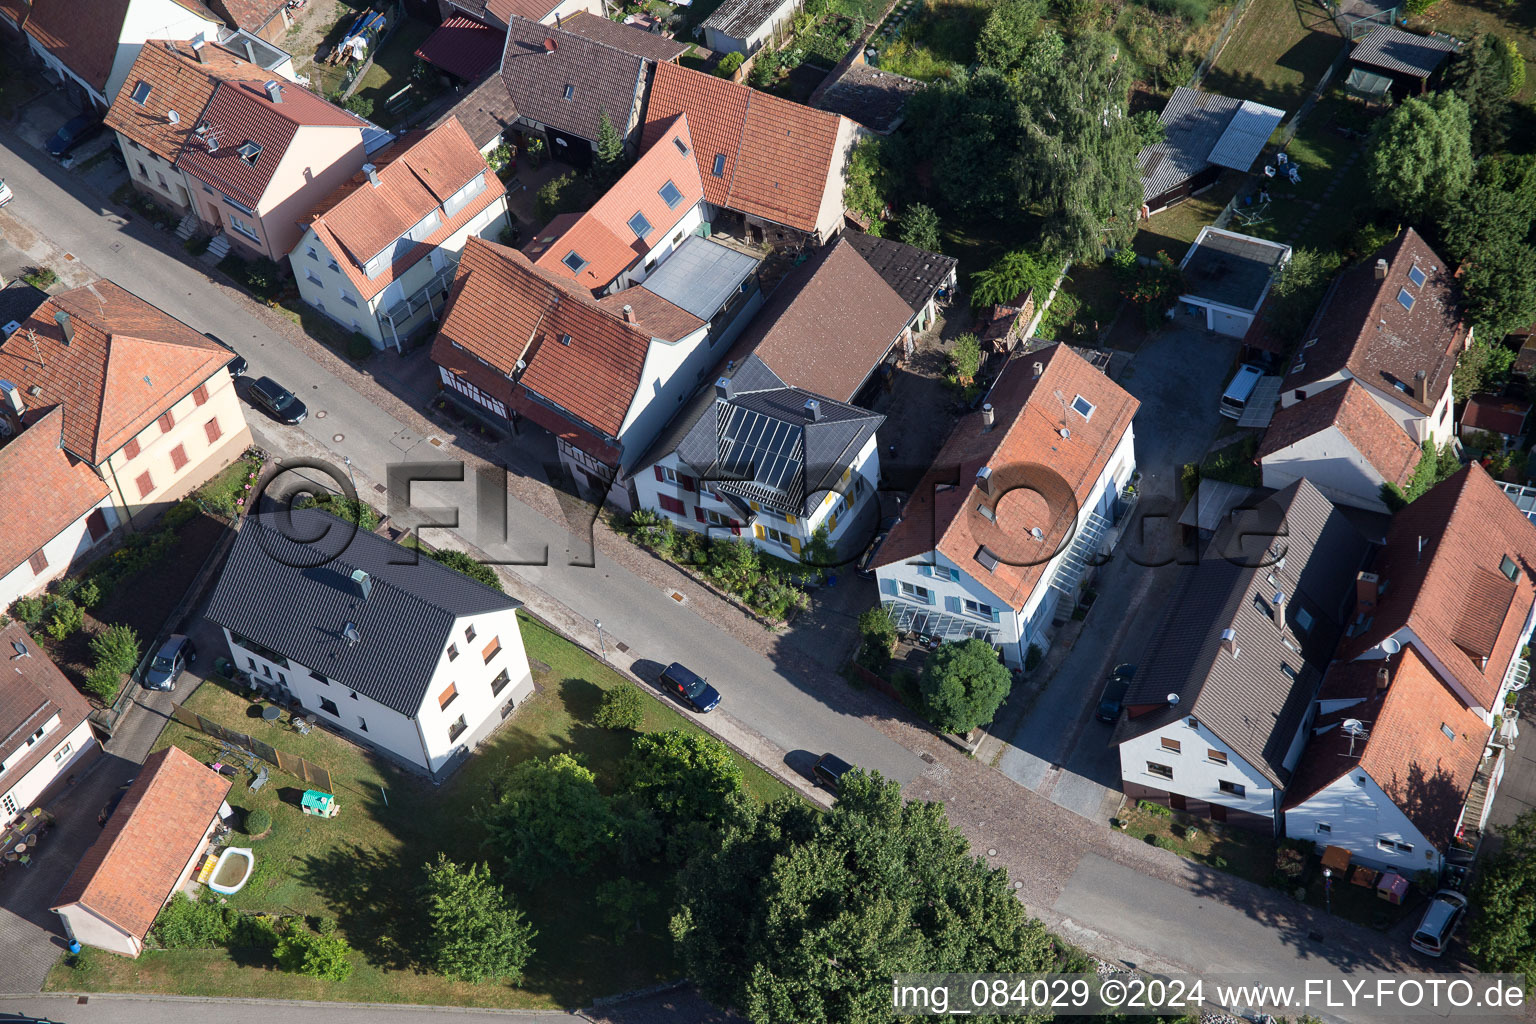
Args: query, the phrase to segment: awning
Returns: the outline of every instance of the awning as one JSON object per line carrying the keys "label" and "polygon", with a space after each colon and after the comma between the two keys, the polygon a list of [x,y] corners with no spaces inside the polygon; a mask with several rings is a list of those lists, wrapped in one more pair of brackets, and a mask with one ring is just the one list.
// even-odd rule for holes
{"label": "awning", "polygon": [[500,60],[505,44],[505,34],[465,16],[457,15],[444,21],[415,52],[416,56],[467,82],[477,81],[482,75]]}
{"label": "awning", "polygon": [[1390,92],[1392,81],[1389,77],[1373,73],[1360,68],[1355,68],[1346,79],[1346,88],[1349,94],[1366,99],[1384,99]]}

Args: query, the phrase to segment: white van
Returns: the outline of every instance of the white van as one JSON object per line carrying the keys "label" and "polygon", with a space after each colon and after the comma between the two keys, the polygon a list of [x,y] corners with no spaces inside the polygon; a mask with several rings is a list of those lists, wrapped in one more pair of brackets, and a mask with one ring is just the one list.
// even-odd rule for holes
{"label": "white van", "polygon": [[1250,364],[1242,364],[1221,398],[1219,410],[1222,415],[1234,419],[1240,418],[1259,381],[1263,374],[1261,369]]}

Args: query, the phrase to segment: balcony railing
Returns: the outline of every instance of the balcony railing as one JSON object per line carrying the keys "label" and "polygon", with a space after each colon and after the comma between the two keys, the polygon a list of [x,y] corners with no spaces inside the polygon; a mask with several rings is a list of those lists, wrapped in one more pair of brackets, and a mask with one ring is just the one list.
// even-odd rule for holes
{"label": "balcony railing", "polygon": [[452,254],[444,268],[439,269],[427,283],[410,296],[386,310],[379,311],[380,327],[387,330],[398,351],[401,347],[401,333],[409,334],[411,328],[420,323],[419,317],[424,313],[435,319],[439,316],[445,301],[446,293],[452,285],[459,260],[458,254]]}

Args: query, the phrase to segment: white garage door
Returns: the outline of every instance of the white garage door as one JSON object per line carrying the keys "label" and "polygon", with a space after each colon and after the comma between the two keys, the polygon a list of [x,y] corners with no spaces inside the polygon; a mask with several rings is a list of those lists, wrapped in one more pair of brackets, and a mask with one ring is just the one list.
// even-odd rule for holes
{"label": "white garage door", "polygon": [[1209,324],[1211,329],[1220,334],[1235,337],[1241,337],[1245,335],[1251,322],[1251,317],[1247,315],[1237,314],[1211,308],[1209,312]]}

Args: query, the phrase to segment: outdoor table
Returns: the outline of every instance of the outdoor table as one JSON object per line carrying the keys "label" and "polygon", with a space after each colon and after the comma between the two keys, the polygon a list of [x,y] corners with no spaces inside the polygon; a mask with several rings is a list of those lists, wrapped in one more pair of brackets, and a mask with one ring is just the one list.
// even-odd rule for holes
{"label": "outdoor table", "polygon": [[275,706],[269,706],[263,709],[261,717],[267,721],[275,721],[281,716],[281,709]]}
{"label": "outdoor table", "polygon": [[14,852],[19,855],[25,853],[29,846],[25,843],[20,843],[14,848]]}
{"label": "outdoor table", "polygon": [[8,862],[13,862],[18,861],[19,855],[13,852],[5,854],[4,859]]}

